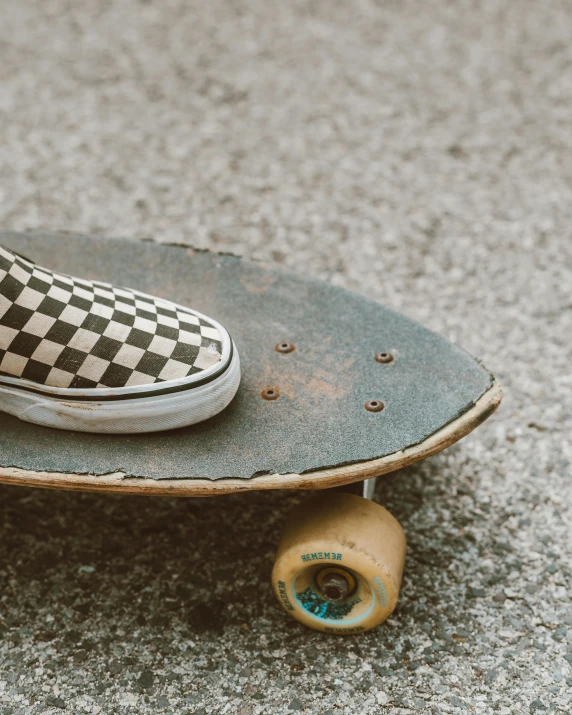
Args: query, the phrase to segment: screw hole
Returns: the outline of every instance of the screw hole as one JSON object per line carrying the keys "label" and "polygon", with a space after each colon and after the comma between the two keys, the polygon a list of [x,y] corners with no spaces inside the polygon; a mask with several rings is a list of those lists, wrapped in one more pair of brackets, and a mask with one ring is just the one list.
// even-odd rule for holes
{"label": "screw hole", "polygon": [[279,343],[275,346],[275,350],[278,352],[286,354],[292,352],[296,349],[294,344],[290,342],[285,341],[280,343]]}
{"label": "screw hole", "polygon": [[364,406],[367,411],[372,412],[381,412],[385,408],[385,404],[380,400],[373,400],[366,402]]}
{"label": "screw hole", "polygon": [[392,354],[388,352],[381,352],[375,355],[375,360],[379,363],[385,364],[390,363],[394,360],[394,358]]}
{"label": "screw hole", "polygon": [[276,388],[268,388],[263,390],[261,394],[262,398],[269,401],[278,399],[280,396],[280,391]]}

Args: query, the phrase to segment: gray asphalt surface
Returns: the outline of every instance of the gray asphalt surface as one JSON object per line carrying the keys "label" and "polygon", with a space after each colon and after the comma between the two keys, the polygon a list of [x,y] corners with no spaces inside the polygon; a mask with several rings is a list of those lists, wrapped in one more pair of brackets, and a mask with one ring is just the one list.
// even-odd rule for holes
{"label": "gray asphalt surface", "polygon": [[572,713],[571,407],[572,255],[572,10],[565,0],[484,0],[480,2],[270,1],[5,0],[0,9],[0,222],[5,229],[62,230],[134,238],[148,236],[268,259],[374,297],[431,327],[483,359],[506,386],[501,411],[474,434],[444,453],[382,481],[376,497],[403,523],[410,544],[400,606],[386,625],[362,637],[340,640],[310,632],[285,617],[272,598],[268,578],[281,522],[300,497],[262,494],[206,501],[110,497],[0,488],[0,714],[69,713],[136,714],[284,713]]}

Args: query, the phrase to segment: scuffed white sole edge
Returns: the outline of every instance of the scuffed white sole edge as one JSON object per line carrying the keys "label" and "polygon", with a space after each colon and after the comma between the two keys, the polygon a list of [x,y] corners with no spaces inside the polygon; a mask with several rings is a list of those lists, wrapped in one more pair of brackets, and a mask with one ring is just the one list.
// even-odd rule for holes
{"label": "scuffed white sole edge", "polygon": [[103,402],[66,401],[64,397],[57,397],[23,391],[14,386],[0,385],[0,410],[27,422],[57,429],[84,432],[110,434],[125,434],[163,431],[192,425],[213,417],[227,407],[237,392],[241,376],[238,352],[236,346],[229,366],[220,376],[208,383],[180,392],[119,401]]}

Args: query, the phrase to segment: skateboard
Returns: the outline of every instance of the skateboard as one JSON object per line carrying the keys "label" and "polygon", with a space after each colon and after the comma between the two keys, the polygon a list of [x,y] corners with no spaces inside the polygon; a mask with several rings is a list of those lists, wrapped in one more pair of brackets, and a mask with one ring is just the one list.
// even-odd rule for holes
{"label": "skateboard", "polygon": [[236,397],[224,412],[198,425],[165,433],[111,436],[58,431],[25,423],[0,412],[0,482],[24,486],[149,495],[205,497],[249,490],[280,489],[313,490],[312,496],[287,518],[272,573],[272,584],[279,603],[293,618],[316,630],[338,634],[361,633],[385,621],[396,605],[404,566],[406,543],[400,524],[373,499],[376,478],[430,456],[458,441],[491,415],[501,401],[501,385],[482,364],[444,338],[380,304],[324,282],[312,280],[266,264],[183,246],[69,235],[0,233],[0,244],[48,268],[89,279],[107,281],[185,304],[218,320],[229,329],[241,355],[243,379]]}

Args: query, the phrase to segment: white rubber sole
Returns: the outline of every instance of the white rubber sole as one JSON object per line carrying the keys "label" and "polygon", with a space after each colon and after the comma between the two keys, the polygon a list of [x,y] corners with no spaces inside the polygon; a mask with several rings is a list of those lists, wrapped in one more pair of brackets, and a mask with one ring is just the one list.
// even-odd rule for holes
{"label": "white rubber sole", "polygon": [[20,387],[17,380],[12,379],[9,384],[0,384],[0,410],[27,422],[58,429],[83,432],[112,434],[157,432],[189,426],[213,417],[227,407],[237,392],[240,382],[240,361],[235,346],[226,370],[206,382],[190,385],[187,389],[169,392],[171,382],[161,383],[162,392],[151,393],[137,398],[133,394],[127,399],[109,399],[105,401],[83,401],[75,393],[72,399],[66,399],[65,390],[59,390],[57,395],[27,390],[29,383],[25,380]]}

